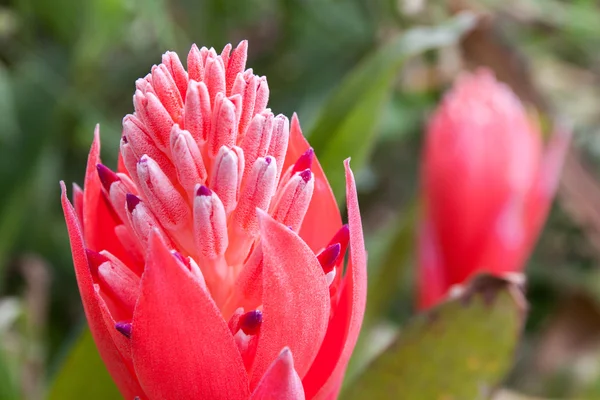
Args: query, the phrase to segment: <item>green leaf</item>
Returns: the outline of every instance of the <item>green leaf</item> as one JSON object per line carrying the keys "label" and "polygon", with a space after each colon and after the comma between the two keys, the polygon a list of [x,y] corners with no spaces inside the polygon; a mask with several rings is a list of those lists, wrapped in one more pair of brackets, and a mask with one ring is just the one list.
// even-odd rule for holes
{"label": "green leaf", "polygon": [[354,170],[360,170],[366,161],[375,140],[376,128],[392,89],[397,70],[407,58],[429,50],[454,43],[467,31],[474,26],[475,18],[470,14],[461,14],[442,25],[430,28],[421,27],[412,29],[396,37],[362,62],[349,74],[323,107],[312,130],[308,132],[311,144],[317,154],[337,198],[341,198],[344,192],[343,158],[351,157]]}
{"label": "green leaf", "polygon": [[366,315],[365,319],[370,323],[374,322],[378,319],[386,312],[394,298],[403,279],[407,274],[407,270],[411,263],[414,254],[415,240],[414,236],[415,232],[415,225],[417,213],[417,202],[415,201],[406,209],[403,219],[396,224],[396,228],[383,256],[376,274],[370,281],[369,285]]}
{"label": "green leaf", "polygon": [[370,365],[364,373],[349,385],[342,398],[346,400],[377,398],[385,399],[400,398],[404,400],[421,399],[443,399],[448,400],[471,399],[487,399],[510,368],[525,316],[525,301],[519,288],[513,283],[486,275],[482,275],[475,278],[459,296],[415,318],[392,345]]}
{"label": "green leaf", "polygon": [[82,399],[91,400],[104,400],[123,399],[107,371],[99,355],[89,329],[86,328],[83,333],[79,336],[56,376],[54,381],[51,386],[47,400],[78,400]]}
{"label": "green leaf", "polygon": [[0,400],[18,400],[20,397],[17,388],[15,380],[13,375],[15,371],[11,371],[11,365],[8,360],[1,348],[0,350]]}

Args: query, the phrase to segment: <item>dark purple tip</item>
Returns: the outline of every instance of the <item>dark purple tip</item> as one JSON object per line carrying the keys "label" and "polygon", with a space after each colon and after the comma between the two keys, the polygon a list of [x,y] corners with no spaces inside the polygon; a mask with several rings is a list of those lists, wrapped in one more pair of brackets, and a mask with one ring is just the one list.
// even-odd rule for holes
{"label": "dark purple tip", "polygon": [[128,144],[128,140],[126,136],[122,136],[122,137],[121,139],[124,144]]}
{"label": "dark purple tip", "polygon": [[300,177],[304,180],[305,183],[308,183],[310,180],[312,176],[311,170],[310,169],[306,169],[299,173]]}
{"label": "dark purple tip", "polygon": [[115,329],[122,334],[127,338],[131,338],[132,328],[132,324],[128,322],[117,322],[115,325]]}
{"label": "dark purple tip", "polygon": [[199,186],[196,192],[196,195],[199,196],[210,196],[212,195],[212,191],[206,186],[202,185],[200,186]]}
{"label": "dark purple tip", "polygon": [[323,269],[325,273],[329,273],[335,266],[338,258],[341,252],[341,247],[340,243],[336,243],[329,246],[322,251],[316,256]]}
{"label": "dark purple tip", "polygon": [[99,163],[96,166],[99,178],[105,190],[109,192],[111,186],[113,182],[121,180],[114,172],[104,165]]}
{"label": "dark purple tip", "polygon": [[272,157],[266,157],[265,159],[265,163],[269,166],[272,161]]}
{"label": "dark purple tip", "polygon": [[97,277],[97,272],[100,265],[110,260],[103,255],[97,252],[90,249],[86,249],[86,254],[91,274],[95,277]]}
{"label": "dark purple tip", "polygon": [[247,335],[256,335],[260,330],[261,325],[263,316],[261,310],[254,310],[244,314],[240,317],[239,324],[240,329]]}
{"label": "dark purple tip", "polygon": [[311,168],[313,159],[314,159],[314,150],[310,147],[305,153],[300,156],[294,165],[293,169],[292,170],[292,174],[301,171]]}
{"label": "dark purple tip", "polygon": [[127,208],[130,213],[132,213],[135,208],[141,201],[138,197],[130,193],[126,193],[126,200]]}

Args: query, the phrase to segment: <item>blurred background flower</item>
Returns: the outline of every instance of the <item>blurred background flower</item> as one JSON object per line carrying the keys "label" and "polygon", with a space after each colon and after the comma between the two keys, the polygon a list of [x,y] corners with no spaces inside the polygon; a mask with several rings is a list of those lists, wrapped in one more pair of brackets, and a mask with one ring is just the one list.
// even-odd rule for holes
{"label": "blurred background flower", "polygon": [[[252,44],[248,62],[258,75],[268,75],[273,113],[297,113],[340,202],[344,200],[342,160],[350,155],[357,176],[369,256],[370,287],[365,327],[347,379],[360,375],[366,361],[388,344],[416,311],[414,234],[419,156],[427,120],[450,84],[463,70],[486,66],[511,87],[538,121],[543,135],[551,132],[551,121],[564,117],[573,123],[576,134],[566,162],[556,204],[527,268],[529,313],[515,366],[503,382],[502,399],[512,398],[515,391],[531,396],[600,398],[600,187],[597,176],[600,172],[600,97],[599,82],[600,8],[593,0],[452,0],[249,0],[245,2],[212,0],[13,0],[0,4],[0,275],[0,399],[75,399],[96,394],[102,399],[116,397],[85,327],[59,200],[58,179],[81,183],[94,125],[99,122],[103,132],[103,160],[109,167],[116,167],[122,117],[130,112],[134,82],[169,49],[185,54],[193,42],[217,48],[248,38]],[[480,371],[477,358],[463,364]]]}

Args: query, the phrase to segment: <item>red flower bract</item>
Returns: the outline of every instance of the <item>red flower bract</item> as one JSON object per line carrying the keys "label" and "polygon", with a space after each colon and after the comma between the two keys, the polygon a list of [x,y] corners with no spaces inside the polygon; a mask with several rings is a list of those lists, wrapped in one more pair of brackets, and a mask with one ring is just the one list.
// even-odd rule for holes
{"label": "red flower bract", "polygon": [[422,170],[423,211],[419,239],[419,303],[421,308],[430,307],[441,300],[452,285],[461,284],[477,272],[486,272],[498,275],[521,271],[545,218],[555,191],[563,158],[569,142],[568,131],[559,130],[555,133],[544,151],[540,132],[531,122],[519,100],[506,85],[499,83],[489,71],[481,70],[473,74],[466,74],[460,78],[431,119],[426,138]]}
{"label": "red flower bract", "polygon": [[[247,44],[244,40],[234,51],[229,44],[219,56],[214,49],[191,47],[185,70],[176,54],[168,52],[150,74],[136,82],[135,113],[124,118],[119,165],[116,172],[101,164],[98,128],[90,153],[83,191],[74,186],[74,207],[70,204],[62,183],[62,202],[70,238],[77,279],[90,329],[106,366],[126,399],[335,399],[362,323],[366,294],[366,257],[354,179],[346,160],[348,225],[343,225],[333,194],[317,159],[302,135],[297,117],[276,116],[266,107],[269,93],[266,80],[245,69]],[[350,247],[349,265],[343,266],[346,248]]]}

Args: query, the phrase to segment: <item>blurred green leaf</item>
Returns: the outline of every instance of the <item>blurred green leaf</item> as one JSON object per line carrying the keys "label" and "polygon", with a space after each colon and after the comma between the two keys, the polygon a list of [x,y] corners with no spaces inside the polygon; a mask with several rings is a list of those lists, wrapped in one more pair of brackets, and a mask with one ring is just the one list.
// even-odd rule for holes
{"label": "blurred green leaf", "polygon": [[12,84],[10,75],[6,68],[2,65],[0,65],[0,144],[7,145],[9,140],[14,139],[14,137],[18,132],[18,124],[15,117],[15,108]]}
{"label": "blurred green leaf", "polygon": [[19,396],[17,390],[11,371],[10,364],[6,361],[8,361],[0,348],[0,400],[18,400]]}
{"label": "blurred green leaf", "polygon": [[29,180],[26,180],[10,192],[6,194],[7,197],[4,204],[0,204],[0,291],[4,287],[4,276],[5,268],[7,264],[6,260],[13,245],[21,229],[21,222],[29,204],[28,199],[30,184]]}
{"label": "blurred green leaf", "polygon": [[402,279],[405,275],[413,254],[415,225],[417,212],[417,207],[416,202],[407,209],[404,219],[399,222],[385,253],[383,257],[376,276],[370,280],[369,286],[367,306],[366,319],[371,321],[381,317],[390,304],[396,293]]}
{"label": "blurred green leaf", "polygon": [[525,301],[519,289],[512,283],[500,279],[482,275],[475,278],[460,296],[443,304],[420,316],[410,323],[391,347],[372,363],[362,375],[349,385],[342,398],[348,400],[371,398],[401,398],[406,400],[419,399],[487,399],[509,369],[522,327],[525,313]]}
{"label": "blurred green leaf", "polygon": [[47,400],[78,400],[82,399],[95,400],[121,399],[122,397],[107,371],[99,355],[89,329],[86,328],[76,341],[61,368],[58,372],[51,386]]}
{"label": "blurred green leaf", "polygon": [[407,58],[428,50],[453,44],[466,32],[474,26],[475,18],[470,14],[461,14],[442,25],[429,28],[421,27],[412,29],[396,37],[362,62],[349,74],[323,107],[313,129],[309,131],[310,142],[317,154],[337,198],[342,198],[344,186],[344,177],[342,160],[347,157],[352,157],[353,168],[358,172],[363,166],[375,141],[376,128],[392,89],[397,70]]}

